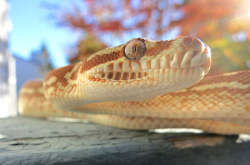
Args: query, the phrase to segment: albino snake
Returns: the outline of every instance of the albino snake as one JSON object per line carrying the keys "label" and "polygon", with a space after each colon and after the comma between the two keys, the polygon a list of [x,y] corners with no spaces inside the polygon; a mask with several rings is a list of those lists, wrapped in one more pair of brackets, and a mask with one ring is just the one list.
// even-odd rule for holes
{"label": "albino snake", "polygon": [[44,81],[36,80],[27,82],[21,89],[19,97],[19,113],[26,116],[39,117],[66,117],[83,118],[93,122],[122,128],[140,130],[160,128],[197,128],[209,132],[224,134],[239,134],[241,133],[250,134],[250,71],[245,71],[226,74],[205,78],[200,82],[204,75],[209,71],[211,63],[211,57],[210,48],[198,39],[193,37],[184,37],[173,40],[165,41],[155,41],[139,38],[133,39],[122,45],[102,50],[88,57],[85,61],[63,67],[50,71]]}

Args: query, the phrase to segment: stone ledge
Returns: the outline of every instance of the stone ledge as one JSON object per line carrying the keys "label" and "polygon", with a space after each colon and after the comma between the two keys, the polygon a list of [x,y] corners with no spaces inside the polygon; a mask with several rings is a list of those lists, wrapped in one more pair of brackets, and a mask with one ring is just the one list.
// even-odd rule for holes
{"label": "stone ledge", "polygon": [[164,164],[183,165],[190,164],[194,165],[198,164],[207,165],[215,164],[222,165],[249,164],[250,158],[250,142],[236,143],[238,136],[225,136],[209,134],[175,133],[156,133],[150,132],[132,131],[102,126],[90,123],[75,123],[57,122],[21,117],[0,119],[0,165],[27,164],[117,164]]}

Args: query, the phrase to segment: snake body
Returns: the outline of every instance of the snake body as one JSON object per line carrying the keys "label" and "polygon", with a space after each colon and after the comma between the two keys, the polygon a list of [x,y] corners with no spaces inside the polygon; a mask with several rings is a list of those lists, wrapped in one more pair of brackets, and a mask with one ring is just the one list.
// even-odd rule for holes
{"label": "snake body", "polygon": [[231,134],[250,133],[250,72],[246,71],[230,73],[206,78],[200,81],[210,68],[211,62],[211,57],[210,48],[198,39],[193,37],[184,37],[173,40],[155,41],[139,38],[133,39],[122,45],[102,50],[88,57],[85,61],[52,70],[48,74],[44,81],[40,80],[33,80],[26,83],[20,91],[19,100],[19,113],[23,115],[35,117],[65,117],[84,118],[96,123],[128,129],[143,130],[161,128],[197,128],[209,132],[224,134]]}

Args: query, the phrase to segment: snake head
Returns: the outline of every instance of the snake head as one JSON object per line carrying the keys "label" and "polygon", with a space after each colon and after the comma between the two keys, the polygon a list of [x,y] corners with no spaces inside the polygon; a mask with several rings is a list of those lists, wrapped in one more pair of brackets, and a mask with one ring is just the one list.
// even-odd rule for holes
{"label": "snake head", "polygon": [[[194,85],[202,79],[204,75],[208,72],[211,64],[211,55],[210,48],[195,37],[183,37],[173,40],[153,41],[141,38],[135,38],[120,46],[104,49],[88,57],[85,61],[75,64],[53,70],[47,76],[44,83],[45,95],[48,100],[60,100],[67,97],[69,99],[59,102],[65,102],[65,106],[69,101],[74,105],[108,101],[138,101],[148,99],[156,96],[183,89]],[[63,109],[64,103],[59,108]]]}
{"label": "snake head", "polygon": [[102,50],[94,54],[84,61],[82,65],[81,78],[82,83],[86,86],[85,91],[88,95],[96,99],[96,95],[103,97],[107,101],[125,101],[133,101],[147,99],[162,94],[183,89],[195,85],[209,71],[211,63],[211,55],[210,48],[200,40],[194,37],[184,37],[173,40],[153,41],[141,38],[135,38],[122,45]]}

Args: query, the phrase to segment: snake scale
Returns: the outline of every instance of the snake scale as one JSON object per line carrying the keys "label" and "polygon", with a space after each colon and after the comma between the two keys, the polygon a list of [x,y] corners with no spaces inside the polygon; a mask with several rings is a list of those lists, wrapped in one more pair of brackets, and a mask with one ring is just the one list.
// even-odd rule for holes
{"label": "snake scale", "polygon": [[82,62],[55,69],[49,72],[44,81],[40,80],[32,80],[24,84],[19,94],[19,112],[21,115],[44,118],[49,117],[69,117],[87,119],[92,122],[121,128],[139,130],[144,130],[160,128],[194,128],[201,129],[207,132],[222,134],[250,134],[250,71],[235,72],[203,78],[205,74],[209,71],[211,64],[211,52],[209,47],[200,40],[194,37],[183,37],[172,40],[155,41],[139,38],[133,39],[122,45],[101,50],[90,56]]}

